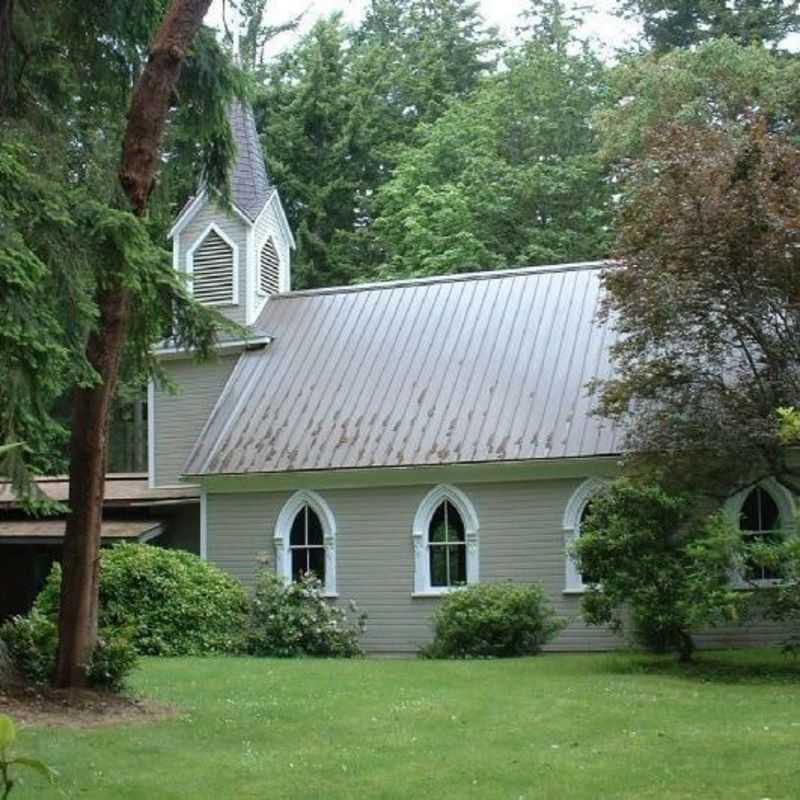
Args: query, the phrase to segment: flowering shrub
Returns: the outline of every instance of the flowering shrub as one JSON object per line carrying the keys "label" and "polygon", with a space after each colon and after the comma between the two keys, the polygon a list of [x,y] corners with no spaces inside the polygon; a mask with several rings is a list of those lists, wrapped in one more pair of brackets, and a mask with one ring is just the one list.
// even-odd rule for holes
{"label": "flowering shrub", "polygon": [[366,614],[360,613],[353,602],[349,608],[356,617],[353,621],[346,612],[332,604],[323,597],[323,585],[310,573],[299,582],[287,583],[266,568],[259,572],[251,607],[246,639],[247,651],[253,655],[288,657],[298,656],[351,657],[363,655],[358,638],[365,628]]}

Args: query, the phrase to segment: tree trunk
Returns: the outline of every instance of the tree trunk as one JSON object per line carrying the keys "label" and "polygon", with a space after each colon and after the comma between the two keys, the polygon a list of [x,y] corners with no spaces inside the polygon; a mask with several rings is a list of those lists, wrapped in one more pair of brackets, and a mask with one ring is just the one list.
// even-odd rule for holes
{"label": "tree trunk", "polygon": [[0,114],[4,111],[12,90],[13,82],[13,77],[11,73],[11,55],[13,35],[13,17],[15,0],[0,0]]}
{"label": "tree trunk", "polygon": [[679,651],[679,661],[682,663],[688,663],[692,661],[692,658],[695,647],[691,635],[685,632],[679,632],[679,641],[678,645]]}
{"label": "tree trunk", "polygon": [[[87,346],[87,357],[101,379],[95,387],[76,391],[72,409],[69,514],[63,548],[63,572],[60,601],[59,640],[55,684],[59,687],[84,686],[87,680],[87,666],[97,638],[98,558],[104,497],[109,413],[118,378],[120,361],[127,334],[131,303],[130,293],[121,283],[124,265],[111,265],[97,299],[100,315],[97,330],[91,334]],[[134,89],[123,145],[119,178],[135,215],[144,217],[157,169],[170,100],[175,92],[183,61],[212,0],[174,0],[154,38],[148,61]]]}

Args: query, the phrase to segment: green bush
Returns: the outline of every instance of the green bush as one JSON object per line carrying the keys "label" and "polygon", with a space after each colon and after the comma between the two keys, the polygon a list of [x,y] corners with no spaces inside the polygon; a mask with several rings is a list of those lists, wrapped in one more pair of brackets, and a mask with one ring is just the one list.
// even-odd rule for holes
{"label": "green bush", "polygon": [[297,656],[352,657],[363,655],[358,639],[365,626],[366,614],[358,614],[358,609],[351,602],[351,611],[358,616],[354,621],[342,610],[329,603],[323,596],[323,585],[312,575],[307,575],[299,582],[287,583],[265,568],[259,572],[251,608],[247,634],[247,648],[249,653],[259,656],[293,657]]}
{"label": "green bush", "polygon": [[[103,627],[125,630],[139,654],[170,656],[238,652],[241,648],[242,635],[247,617],[247,598],[240,582],[191,553],[145,545],[123,543],[101,551],[99,625]],[[36,608],[53,621],[57,618],[61,574],[59,565],[55,565],[42,592],[37,599]]]}
{"label": "green bush", "polygon": [[575,549],[582,572],[593,576],[597,583],[589,586],[582,599],[583,615],[590,625],[609,625],[612,630],[623,632],[629,627],[634,641],[656,651],[675,651],[684,660],[690,659],[694,649],[693,632],[723,622],[741,622],[750,596],[731,585],[731,576],[742,562],[743,545],[740,532],[719,514],[703,517],[696,513],[697,503],[691,495],[668,492],[658,485],[638,483],[625,479],[616,482],[594,499]]}
{"label": "green bush", "polygon": [[[16,668],[33,685],[46,685],[51,681],[55,669],[58,639],[57,623],[35,607],[28,615],[14,617],[0,627],[0,635]],[[98,640],[90,661],[87,675],[90,686],[115,691],[122,690],[126,678],[136,665],[137,654],[128,637],[122,631],[106,628],[99,631]]]}
{"label": "green bush", "polygon": [[104,629],[99,632],[98,639],[90,661],[88,673],[90,685],[116,692],[121,691],[124,687],[125,678],[136,666],[138,654],[128,634],[110,629]]}
{"label": "green bush", "polygon": [[422,656],[433,658],[510,657],[535,654],[562,629],[565,623],[557,617],[539,585],[499,584],[478,584],[446,594],[433,616],[434,638],[433,643],[422,650]]}
{"label": "green bush", "polygon": [[5,644],[9,655],[20,674],[33,684],[41,685],[49,683],[52,677],[55,663],[58,640],[57,624],[35,608],[28,614],[14,616],[0,627],[0,638]]}

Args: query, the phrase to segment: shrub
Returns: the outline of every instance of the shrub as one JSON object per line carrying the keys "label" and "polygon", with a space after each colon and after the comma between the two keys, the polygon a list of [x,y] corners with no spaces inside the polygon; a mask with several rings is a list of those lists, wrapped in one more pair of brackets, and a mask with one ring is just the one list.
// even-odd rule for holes
{"label": "shrub", "polygon": [[252,655],[286,657],[299,656],[352,657],[362,655],[359,638],[365,627],[366,614],[359,614],[355,604],[351,604],[351,611],[359,616],[354,620],[349,619],[345,611],[329,603],[323,596],[323,585],[312,575],[307,575],[299,582],[287,583],[267,569],[262,569],[259,573],[252,602],[247,634],[247,649]]}
{"label": "shrub", "polygon": [[58,639],[57,624],[35,608],[29,614],[14,616],[0,627],[0,638],[5,644],[9,655],[18,671],[29,681],[34,684],[48,684],[54,671]]}
{"label": "shrub", "polygon": [[422,656],[434,658],[501,657],[525,656],[535,654],[563,628],[565,622],[557,617],[539,585],[499,584],[478,584],[447,594],[433,616],[434,638],[432,644],[422,650]]}
{"label": "shrub", "polygon": [[124,687],[125,678],[136,666],[138,655],[135,647],[128,633],[111,629],[104,629],[99,632],[97,643],[93,652],[88,671],[89,682],[92,686],[115,692],[121,691]]}
{"label": "shrub", "polygon": [[657,485],[620,480],[593,501],[575,549],[581,570],[598,582],[589,586],[582,602],[584,617],[590,625],[609,625],[614,631],[622,631],[630,624],[633,640],[653,650],[678,652],[684,661],[690,658],[694,648],[692,634],[695,630],[722,622],[740,622],[749,597],[732,586],[731,577],[744,556],[740,532],[719,514],[703,518],[695,515],[695,499],[688,494],[670,494]]}
{"label": "shrub", "polygon": [[[15,616],[0,628],[0,635],[16,668],[31,684],[44,685],[50,683],[55,669],[58,638],[57,624],[35,607],[26,616]],[[87,673],[89,686],[116,691],[122,690],[126,678],[136,665],[137,654],[130,641],[121,631],[106,628],[100,630],[96,647],[92,655]]]}
{"label": "shrub", "polygon": [[[125,630],[137,652],[143,655],[169,656],[235,652],[241,649],[242,634],[247,616],[247,598],[240,582],[191,553],[145,545],[123,543],[101,551],[99,625],[103,627]],[[57,619],[61,569],[55,564],[46,585],[36,601],[37,608],[52,620]]]}

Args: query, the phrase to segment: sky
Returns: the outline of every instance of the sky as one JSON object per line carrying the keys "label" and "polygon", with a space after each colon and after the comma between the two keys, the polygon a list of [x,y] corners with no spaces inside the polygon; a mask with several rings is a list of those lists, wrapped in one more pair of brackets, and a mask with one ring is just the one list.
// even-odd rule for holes
{"label": "sky", "polygon": [[[367,0],[274,0],[270,5],[268,23],[277,24],[290,19],[303,9],[307,9],[299,32],[285,34],[275,40],[270,52],[274,53],[289,48],[298,35],[309,28],[319,18],[341,10],[346,21],[354,23],[361,19]],[[612,14],[616,0],[596,0],[592,2],[581,2],[581,6],[586,8],[583,35],[595,41],[610,55],[618,48],[628,43],[635,36],[637,29],[634,23],[622,20]],[[483,15],[489,24],[497,26],[505,37],[511,39],[521,11],[528,5],[527,0],[480,0],[479,4]],[[221,28],[222,0],[213,0],[206,22]]]}

